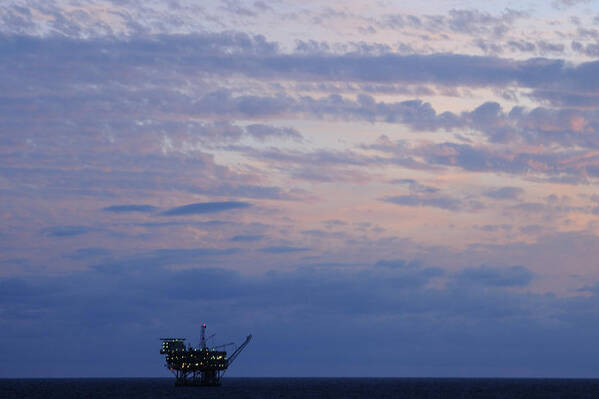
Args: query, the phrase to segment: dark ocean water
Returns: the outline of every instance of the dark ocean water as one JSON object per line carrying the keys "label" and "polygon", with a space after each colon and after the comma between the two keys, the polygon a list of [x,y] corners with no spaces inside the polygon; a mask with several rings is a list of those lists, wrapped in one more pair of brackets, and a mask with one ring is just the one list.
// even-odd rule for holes
{"label": "dark ocean water", "polygon": [[173,387],[173,379],[0,379],[0,398],[185,398],[336,398],[515,398],[599,398],[599,380],[527,379],[458,379],[364,378],[225,378],[221,387]]}

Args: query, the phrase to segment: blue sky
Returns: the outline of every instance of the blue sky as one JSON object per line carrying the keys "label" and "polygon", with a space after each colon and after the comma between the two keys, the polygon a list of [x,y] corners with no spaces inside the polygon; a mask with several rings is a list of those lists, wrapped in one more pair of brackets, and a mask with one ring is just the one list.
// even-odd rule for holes
{"label": "blue sky", "polygon": [[0,153],[0,353],[0,377],[168,376],[159,353],[159,336],[185,336],[197,344],[200,325],[205,321],[221,342],[239,341],[250,332],[255,338],[230,371],[230,376],[538,376],[595,377],[599,366],[595,338],[599,332],[599,192],[599,85],[599,7],[591,1],[514,2],[442,1],[421,2],[219,1],[25,1],[6,1],[0,8]]}

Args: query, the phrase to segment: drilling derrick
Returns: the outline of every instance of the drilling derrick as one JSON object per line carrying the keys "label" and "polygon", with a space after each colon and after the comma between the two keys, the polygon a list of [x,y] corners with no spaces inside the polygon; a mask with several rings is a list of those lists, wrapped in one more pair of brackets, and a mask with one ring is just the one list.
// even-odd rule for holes
{"label": "drilling derrick", "polygon": [[165,366],[172,372],[176,379],[175,386],[217,386],[221,384],[221,379],[225,372],[239,354],[250,342],[252,335],[248,335],[243,343],[228,357],[226,351],[215,350],[218,348],[225,347],[233,344],[222,345],[209,348],[207,344],[206,331],[206,324],[202,324],[200,343],[199,347],[195,348],[190,345],[186,347],[185,342],[185,338],[161,338],[162,342],[162,348],[160,353],[165,355],[166,362]]}

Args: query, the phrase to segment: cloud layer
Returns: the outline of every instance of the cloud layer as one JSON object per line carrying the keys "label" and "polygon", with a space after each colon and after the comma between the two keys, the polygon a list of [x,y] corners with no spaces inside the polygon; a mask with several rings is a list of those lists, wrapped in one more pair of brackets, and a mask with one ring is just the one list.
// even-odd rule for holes
{"label": "cloud layer", "polygon": [[[597,309],[599,201],[594,189],[599,180],[599,108],[597,6],[592,2],[562,1],[522,10],[502,1],[461,10],[442,2],[431,4],[343,4],[206,0],[206,4],[185,0],[163,2],[26,1],[0,5],[0,209],[0,340],[0,377],[167,375],[156,349],[156,337],[171,335],[197,337],[197,326],[205,321],[223,342],[237,341],[250,331],[257,337],[231,373],[252,376],[594,376]],[[129,344],[126,353],[116,342]]]}

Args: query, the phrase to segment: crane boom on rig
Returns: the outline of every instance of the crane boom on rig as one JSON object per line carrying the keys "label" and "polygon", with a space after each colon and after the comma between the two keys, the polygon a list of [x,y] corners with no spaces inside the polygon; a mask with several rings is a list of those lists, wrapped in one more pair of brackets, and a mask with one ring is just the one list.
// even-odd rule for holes
{"label": "crane boom on rig", "polygon": [[252,338],[251,334],[246,337],[246,338],[244,342],[235,350],[227,360],[227,363],[229,367],[232,363],[245,347],[248,345]]}

